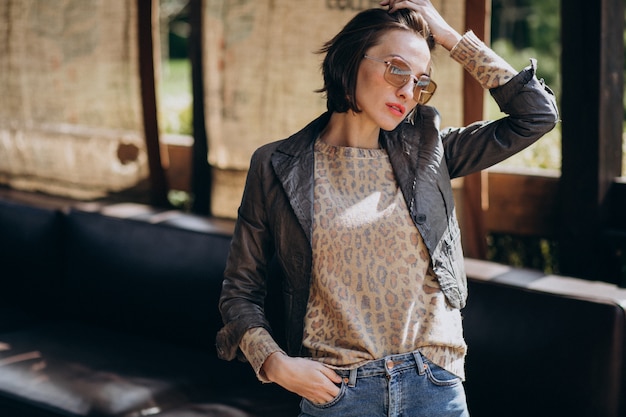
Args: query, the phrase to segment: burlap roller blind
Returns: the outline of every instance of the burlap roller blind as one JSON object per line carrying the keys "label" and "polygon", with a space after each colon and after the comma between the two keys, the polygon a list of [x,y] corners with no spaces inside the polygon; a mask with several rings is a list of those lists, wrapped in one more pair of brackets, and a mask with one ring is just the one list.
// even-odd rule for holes
{"label": "burlap roller blind", "polygon": [[109,192],[131,187],[147,177],[148,172],[143,133],[138,63],[136,0],[5,0],[0,3],[0,87],[2,102],[0,106],[0,182],[19,189],[36,190],[83,199],[100,197]]}

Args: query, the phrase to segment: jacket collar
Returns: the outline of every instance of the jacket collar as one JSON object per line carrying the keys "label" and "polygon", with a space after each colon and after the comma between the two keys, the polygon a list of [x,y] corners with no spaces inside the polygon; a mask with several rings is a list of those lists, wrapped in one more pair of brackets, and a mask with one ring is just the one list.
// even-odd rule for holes
{"label": "jacket collar", "polygon": [[[294,212],[309,241],[311,241],[314,191],[314,144],[317,138],[330,119],[330,112],[323,114],[300,131],[291,136],[282,142],[271,156],[272,166],[285,191]],[[379,140],[382,148],[388,152],[394,173],[403,193],[407,206],[412,210],[418,159],[418,143],[420,139],[419,128],[415,129],[414,125],[403,122],[393,132],[381,131]]]}

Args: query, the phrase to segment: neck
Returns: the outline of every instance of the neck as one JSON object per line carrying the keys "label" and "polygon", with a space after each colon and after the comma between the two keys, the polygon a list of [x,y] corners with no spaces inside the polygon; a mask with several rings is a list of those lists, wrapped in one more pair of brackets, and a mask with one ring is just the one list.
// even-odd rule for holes
{"label": "neck", "polygon": [[328,124],[320,135],[320,139],[329,145],[367,149],[374,149],[379,148],[379,144],[378,140],[380,129],[377,125],[363,123],[359,115],[351,111],[344,113],[333,113]]}

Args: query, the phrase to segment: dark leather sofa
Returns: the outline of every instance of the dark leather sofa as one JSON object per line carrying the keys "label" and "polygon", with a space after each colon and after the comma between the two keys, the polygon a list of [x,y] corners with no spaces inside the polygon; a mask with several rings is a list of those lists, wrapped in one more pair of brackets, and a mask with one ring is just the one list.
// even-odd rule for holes
{"label": "dark leather sofa", "polygon": [[[0,417],[42,416],[281,417],[298,415],[298,398],[271,384],[259,384],[248,364],[218,360],[213,339],[221,323],[216,306],[233,222],[131,204],[71,203],[8,190],[0,190]],[[625,417],[626,386],[624,368],[626,294],[616,288],[468,259],[470,298],[463,313],[469,350],[466,387],[472,417],[531,416]],[[280,296],[276,290],[267,303],[268,314],[280,316]]]}
{"label": "dark leather sofa", "polygon": [[236,417],[297,416],[299,400],[273,384],[260,384],[248,364],[219,360],[215,351],[214,336],[222,324],[216,307],[233,223],[131,204],[67,204],[4,190],[0,198],[0,417],[74,416],[113,416],[136,417],[153,415],[183,417],[210,416]]}
{"label": "dark leather sofa", "polygon": [[466,339],[469,346],[467,361],[467,393],[472,415],[478,417],[520,417],[524,416],[543,417],[626,417],[626,317],[626,291],[609,284],[566,277],[546,275],[538,271],[513,268],[488,262],[466,259],[466,266],[469,277],[469,301],[463,313]]}

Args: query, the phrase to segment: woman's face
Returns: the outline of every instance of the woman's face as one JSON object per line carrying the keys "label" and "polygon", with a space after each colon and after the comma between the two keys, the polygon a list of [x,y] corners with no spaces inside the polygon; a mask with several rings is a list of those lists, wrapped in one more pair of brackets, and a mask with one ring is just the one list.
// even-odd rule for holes
{"label": "woman's face", "polygon": [[431,55],[426,40],[422,37],[409,31],[399,30],[391,30],[382,35],[379,43],[366,51],[366,55],[374,59],[363,59],[358,70],[356,88],[356,103],[362,112],[358,114],[385,130],[393,130],[410,112],[417,104],[413,97],[414,78],[402,87],[396,87],[390,84],[385,80],[384,75],[387,65],[376,60],[387,61],[395,57],[400,58],[408,63],[416,77],[425,74],[429,74]]}

